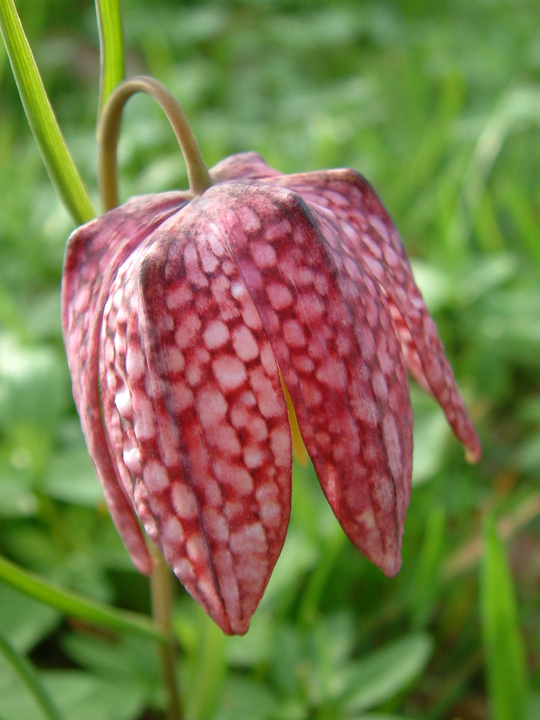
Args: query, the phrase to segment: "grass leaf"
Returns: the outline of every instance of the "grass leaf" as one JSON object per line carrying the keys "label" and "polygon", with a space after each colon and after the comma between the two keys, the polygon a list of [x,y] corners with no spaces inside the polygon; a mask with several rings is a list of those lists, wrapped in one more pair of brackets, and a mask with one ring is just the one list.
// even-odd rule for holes
{"label": "grass leaf", "polygon": [[112,90],[124,79],[125,68],[120,4],[118,0],[96,0],[96,10],[98,22],[100,46],[100,92],[99,111],[100,115],[103,107]]}
{"label": "grass leaf", "polygon": [[40,682],[32,666],[26,658],[20,654],[0,635],[0,652],[25,686],[37,705],[41,710],[44,717],[50,720],[62,720],[62,717],[54,705],[48,694]]}
{"label": "grass leaf", "polygon": [[484,535],[485,541],[485,550],[481,575],[481,610],[486,669],[491,709],[491,719],[496,720],[525,720],[527,701],[527,677],[523,641],[520,633],[514,587],[503,544],[497,532],[495,521],[491,516],[486,522]]}
{"label": "grass leaf", "polygon": [[71,157],[48,98],[30,47],[25,34],[13,0],[0,0],[0,28],[25,112],[31,129],[50,177],[67,209],[76,223],[81,224],[93,218],[95,214],[89,195]]}
{"label": "grass leaf", "polygon": [[121,632],[128,632],[145,636],[153,640],[165,641],[164,634],[145,616],[131,612],[115,609],[96,601],[88,599],[77,594],[57,587],[41,578],[18,567],[4,558],[0,556],[0,579],[21,592],[63,612],[70,616],[78,618],[97,626]]}

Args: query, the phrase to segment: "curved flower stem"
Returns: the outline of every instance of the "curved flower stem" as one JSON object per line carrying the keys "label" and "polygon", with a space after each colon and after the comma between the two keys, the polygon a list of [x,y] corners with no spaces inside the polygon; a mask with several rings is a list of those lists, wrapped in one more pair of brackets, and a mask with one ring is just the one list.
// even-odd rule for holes
{"label": "curved flower stem", "polygon": [[181,720],[182,716],[180,699],[178,691],[175,667],[176,663],[176,645],[171,623],[173,596],[172,574],[161,553],[151,545],[150,547],[154,560],[154,568],[150,580],[153,619],[158,626],[162,628],[167,638],[167,642],[158,646],[163,681],[167,692],[167,720]]}
{"label": "curved flower stem", "polygon": [[135,93],[142,92],[149,94],[159,103],[173,127],[183,153],[187,168],[190,190],[193,195],[201,195],[212,183],[195,138],[188,123],[185,115],[175,98],[163,85],[154,79],[146,76],[136,76],[119,84],[111,94],[103,110],[98,131],[99,155],[99,189],[104,211],[111,209],[119,204],[116,178],[117,174],[116,148],[118,141],[122,111],[127,100]]}

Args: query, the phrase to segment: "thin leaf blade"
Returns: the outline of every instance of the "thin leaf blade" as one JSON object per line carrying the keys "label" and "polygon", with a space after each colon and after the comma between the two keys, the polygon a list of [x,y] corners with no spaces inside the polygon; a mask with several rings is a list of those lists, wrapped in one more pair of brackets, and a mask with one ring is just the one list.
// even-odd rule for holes
{"label": "thin leaf blade", "polygon": [[487,518],[484,535],[485,549],[481,574],[481,607],[483,638],[488,686],[493,720],[525,720],[527,704],[527,676],[523,640],[519,628],[517,607],[513,583],[504,547],[499,535],[493,518]]}
{"label": "thin leaf blade", "polygon": [[123,38],[120,4],[119,0],[96,0],[96,11],[98,24],[100,45],[100,91],[99,114],[111,92],[124,79],[125,69]]}
{"label": "thin leaf blade", "polygon": [[48,173],[62,201],[76,223],[81,224],[96,216],[88,193],[70,154],[49,101],[38,69],[13,0],[0,0],[0,28],[24,109],[31,129],[41,154]]}
{"label": "thin leaf blade", "polygon": [[41,683],[35,671],[29,661],[12,647],[2,635],[0,635],[0,654],[1,654],[24,685],[36,704],[40,709],[43,716],[49,720],[62,720],[62,717],[50,697]]}
{"label": "thin leaf blade", "polygon": [[0,579],[19,591],[67,614],[98,626],[121,632],[128,632],[144,636],[155,641],[166,642],[165,634],[150,620],[146,616],[131,612],[113,608],[105,604],[87,598],[67,590],[62,589],[0,557]]}

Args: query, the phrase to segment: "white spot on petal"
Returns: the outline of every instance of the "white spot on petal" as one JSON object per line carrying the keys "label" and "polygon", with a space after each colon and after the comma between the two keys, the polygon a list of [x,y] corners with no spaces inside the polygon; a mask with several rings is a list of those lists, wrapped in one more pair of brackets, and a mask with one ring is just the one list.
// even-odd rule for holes
{"label": "white spot on petal", "polygon": [[174,337],[175,337],[175,341],[179,348],[183,349],[193,344],[195,338],[201,327],[201,322],[198,316],[193,312],[186,312],[182,318],[181,324],[176,331]]}
{"label": "white spot on petal", "polygon": [[230,456],[237,455],[241,452],[241,446],[236,432],[232,426],[227,424],[214,425],[208,435],[208,442],[212,448],[219,450],[222,453]]}
{"label": "white spot on petal", "polygon": [[332,388],[340,390],[344,389],[347,385],[347,375],[345,367],[340,359],[330,356],[320,367],[316,372],[316,378],[321,382]]}
{"label": "white spot on petal", "polygon": [[233,332],[232,337],[233,345],[236,355],[244,362],[248,362],[254,359],[258,356],[259,352],[258,344],[253,334],[250,329],[243,325],[239,325]]}
{"label": "white spot on petal", "polygon": [[144,355],[138,346],[134,345],[129,345],[127,350],[126,365],[126,370],[127,374],[131,379],[136,380],[142,378],[145,373],[146,367]]}
{"label": "white spot on petal", "polygon": [[265,452],[259,448],[255,447],[249,447],[244,450],[244,461],[246,465],[249,469],[255,469],[262,466],[265,460]]}
{"label": "white spot on petal", "polygon": [[204,272],[209,274],[214,272],[214,270],[219,266],[219,261],[208,245],[203,243],[202,239],[199,239],[199,254],[201,262],[202,269]]}
{"label": "white spot on petal", "polygon": [[117,356],[121,356],[125,354],[127,346],[125,333],[121,332],[117,332],[114,337],[114,346],[115,352]]}
{"label": "white spot on petal", "polygon": [[299,322],[294,319],[289,319],[283,325],[283,336],[287,344],[292,347],[297,348],[304,347],[306,341],[303,329]]}
{"label": "white spot on petal", "polygon": [[234,299],[238,299],[242,298],[247,292],[245,286],[242,282],[238,281],[234,281],[231,286],[231,293]]}
{"label": "white spot on petal", "polygon": [[258,502],[261,507],[264,505],[277,499],[278,493],[278,488],[274,483],[270,482],[266,482],[265,484],[259,486],[256,491],[256,497]]}
{"label": "white spot on petal", "polygon": [[377,425],[379,421],[379,415],[377,407],[374,401],[364,396],[362,399],[355,399],[351,404],[354,417],[358,419],[359,421],[371,426]]}
{"label": "white spot on petal", "polygon": [[277,262],[277,256],[273,246],[265,242],[253,242],[250,247],[252,256],[255,262],[260,269],[267,269],[275,266]]}
{"label": "white spot on petal", "polygon": [[255,523],[245,526],[231,535],[230,546],[233,553],[241,553],[266,552],[268,548],[267,542],[263,527],[260,523]]}
{"label": "white spot on petal", "polygon": [[396,422],[394,418],[391,414],[386,414],[383,419],[383,433],[391,471],[394,478],[400,478],[403,471],[402,454]]}
{"label": "white spot on petal", "polygon": [[275,459],[276,465],[282,466],[287,464],[291,458],[292,448],[290,430],[284,427],[275,427],[271,433],[271,446]]}
{"label": "white spot on petal", "polygon": [[185,520],[193,520],[197,515],[197,506],[192,493],[188,488],[188,487],[178,482],[177,482],[172,485],[171,496],[173,507],[176,514],[181,518]]}
{"label": "white spot on petal", "polygon": [[261,413],[265,418],[278,417],[286,410],[283,395],[275,390],[269,378],[260,370],[255,370],[250,375],[250,379],[251,385],[256,395],[258,405]]}
{"label": "white spot on petal", "polygon": [[276,501],[270,501],[261,505],[259,513],[262,521],[268,527],[275,527],[279,525],[282,514],[282,510],[280,504]]}
{"label": "white spot on petal", "polygon": [[158,434],[158,443],[161,457],[164,463],[168,467],[173,467],[180,462],[180,453],[178,447],[178,431],[176,427],[172,422],[170,416],[160,416]]}
{"label": "white spot on petal", "polygon": [[143,479],[149,493],[163,491],[169,484],[169,480],[165,469],[161,464],[156,461],[150,461],[143,469]]}
{"label": "white spot on petal", "polygon": [[206,346],[210,351],[221,347],[229,341],[229,331],[227,326],[220,320],[214,320],[209,323],[203,333],[203,338]]}
{"label": "white spot on petal", "polygon": [[177,375],[183,371],[185,366],[185,361],[181,352],[175,347],[164,347],[162,351],[162,361],[166,372]]}
{"label": "white spot on petal", "polygon": [[204,515],[204,524],[208,532],[214,541],[223,543],[228,541],[229,535],[228,525],[223,514],[214,508],[209,508]]}
{"label": "white spot on petal", "polygon": [[123,389],[118,392],[115,397],[115,404],[121,416],[128,419],[131,417],[132,411],[131,395],[127,387],[124,386]]}
{"label": "white spot on petal", "polygon": [[372,376],[372,384],[376,395],[382,400],[386,400],[388,396],[388,388],[386,380],[384,376],[381,372],[374,372]]}
{"label": "white spot on petal", "polygon": [[192,406],[193,406],[194,398],[192,391],[186,384],[180,381],[175,383],[169,383],[168,386],[169,392],[167,396],[167,405],[171,413],[177,414]]}
{"label": "white spot on petal", "polygon": [[165,545],[173,545],[182,543],[184,539],[184,533],[180,523],[175,517],[171,517],[166,520],[163,528],[161,536]]}
{"label": "white spot on petal", "polygon": [[246,326],[252,329],[256,330],[260,328],[262,324],[259,315],[255,306],[251,299],[248,299],[242,309],[242,318]]}
{"label": "white spot on petal", "polygon": [[282,310],[288,307],[293,302],[293,295],[287,286],[282,283],[273,282],[267,285],[265,289],[269,300],[272,306],[275,310]]}
{"label": "white spot on petal", "polygon": [[246,206],[240,206],[237,211],[238,216],[245,232],[249,233],[253,233],[258,232],[261,228],[261,224],[259,218],[255,212],[250,208]]}
{"label": "white spot on petal", "polygon": [[187,554],[190,560],[195,564],[204,563],[205,561],[205,552],[201,537],[198,535],[193,535],[186,541],[186,548]]}
{"label": "white spot on petal", "polygon": [[81,314],[86,312],[91,296],[90,289],[90,285],[85,285],[80,288],[75,296],[74,310],[77,314]]}
{"label": "white spot on petal", "polygon": [[154,438],[156,430],[152,406],[148,398],[140,392],[133,396],[133,408],[135,417],[134,428],[135,435],[140,442]]}
{"label": "white spot on petal", "polygon": [[207,506],[220,507],[223,502],[223,497],[218,483],[214,480],[207,477],[201,484],[202,489]]}
{"label": "white spot on petal", "polygon": [[174,564],[173,569],[174,573],[183,584],[193,582],[195,578],[194,571],[189,561],[185,558],[181,558]]}
{"label": "white spot on petal", "polygon": [[126,467],[133,476],[137,476],[140,474],[141,470],[140,452],[138,448],[131,448],[123,451],[123,461]]}
{"label": "white spot on petal", "polygon": [[213,430],[215,426],[221,424],[227,413],[228,405],[222,393],[214,386],[209,386],[201,390],[196,399],[196,408],[199,420],[205,430]]}
{"label": "white spot on petal", "polygon": [[247,381],[247,374],[244,365],[239,358],[231,355],[223,355],[214,360],[212,365],[215,377],[221,388],[225,392],[237,389]]}
{"label": "white spot on petal", "polygon": [[187,306],[193,301],[193,294],[190,288],[187,285],[183,284],[167,294],[166,299],[166,304],[169,310],[175,310]]}
{"label": "white spot on petal", "polygon": [[243,466],[227,462],[227,461],[217,459],[215,463],[216,478],[220,481],[228,485],[233,491],[239,495],[244,496],[248,495],[253,492],[253,480],[251,476]]}

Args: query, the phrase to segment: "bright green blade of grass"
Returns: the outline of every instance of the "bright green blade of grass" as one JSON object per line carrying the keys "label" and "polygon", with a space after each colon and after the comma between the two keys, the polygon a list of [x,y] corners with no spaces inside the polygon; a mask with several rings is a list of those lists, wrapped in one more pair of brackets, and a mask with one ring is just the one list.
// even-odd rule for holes
{"label": "bright green blade of grass", "polygon": [[49,696],[40,682],[38,677],[32,666],[24,656],[20,654],[0,635],[0,652],[34,699],[37,705],[41,710],[43,716],[49,720],[62,720],[62,717],[54,705]]}
{"label": "bright green blade of grass", "polygon": [[187,661],[189,668],[189,683],[186,683],[186,714],[195,720],[211,720],[215,715],[216,708],[218,704],[226,671],[224,652],[226,639],[223,633],[207,615],[197,608],[196,612],[197,622],[197,643]]}
{"label": "bright green blade of grass", "polygon": [[0,0],[0,28],[25,112],[31,129],[40,151],[49,175],[67,209],[76,223],[80,224],[92,219],[96,215],[87,191],[72,159],[53,112],[13,0]]}
{"label": "bright green blade of grass", "polygon": [[481,609],[485,658],[492,720],[525,720],[527,701],[527,677],[523,642],[518,623],[518,615],[513,583],[503,544],[498,535],[495,521],[490,517],[486,522],[484,535],[485,549],[481,574]]}
{"label": "bright green blade of grass", "polygon": [[165,634],[150,620],[146,616],[126,611],[119,610],[58,587],[20,568],[4,558],[0,556],[0,579],[19,591],[70,616],[75,617],[97,626],[121,632],[127,632],[144,636],[150,639],[166,642]]}
{"label": "bright green blade of grass", "polygon": [[123,33],[122,34],[121,12],[119,0],[96,0],[96,10],[98,23],[100,44],[100,93],[99,114],[113,89],[123,80],[125,71],[124,64]]}
{"label": "bright green blade of grass", "polygon": [[513,220],[518,231],[517,236],[526,252],[538,271],[540,272],[540,244],[538,241],[538,219],[533,205],[529,197],[524,191],[522,186],[517,184],[514,178],[509,178],[506,182],[504,188],[504,193],[501,198],[502,203],[509,213]]}
{"label": "bright green blade of grass", "polygon": [[415,630],[422,630],[427,626],[433,611],[440,582],[442,562],[445,541],[446,515],[444,509],[439,506],[435,506],[426,521],[425,537],[418,557],[414,581],[411,587],[411,598],[412,622]]}

